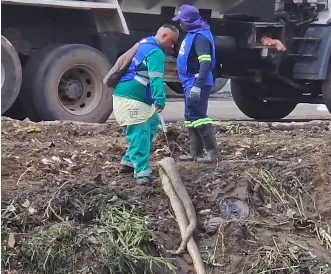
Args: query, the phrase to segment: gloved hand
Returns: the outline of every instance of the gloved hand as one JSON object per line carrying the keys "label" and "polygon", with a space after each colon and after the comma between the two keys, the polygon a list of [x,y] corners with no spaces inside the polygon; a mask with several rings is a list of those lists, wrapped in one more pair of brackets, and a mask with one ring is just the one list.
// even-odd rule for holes
{"label": "gloved hand", "polygon": [[194,86],[193,86],[190,91],[190,92],[189,96],[192,101],[199,101],[200,99],[201,88]]}

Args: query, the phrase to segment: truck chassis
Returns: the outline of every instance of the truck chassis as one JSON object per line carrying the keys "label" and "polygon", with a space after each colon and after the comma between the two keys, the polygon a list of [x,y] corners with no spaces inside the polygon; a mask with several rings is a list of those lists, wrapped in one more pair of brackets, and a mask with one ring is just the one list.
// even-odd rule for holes
{"label": "truck chassis", "polygon": [[[101,79],[120,55],[133,45],[140,38],[154,33],[161,24],[170,23],[180,4],[171,0],[155,1],[136,0],[135,2],[110,0],[105,3],[82,1],[38,0],[3,0],[2,5],[3,12],[2,27],[2,113],[17,118],[29,117],[32,121],[51,120],[75,120],[89,122],[106,122],[112,111],[112,100],[111,91],[101,84]],[[202,15],[209,23],[215,38],[217,59],[215,77],[222,80],[222,86],[227,82],[221,79],[231,79],[232,96],[239,109],[248,117],[265,120],[279,119],[289,115],[298,103],[326,104],[331,112],[331,24],[330,13],[326,1],[282,1],[266,0],[253,10],[254,0],[244,0],[227,11],[222,18],[215,16],[214,6],[200,10]],[[167,58],[165,82],[178,93],[182,92],[177,75],[175,56]],[[280,40],[288,48],[285,54],[262,44],[260,39],[265,36]]]}

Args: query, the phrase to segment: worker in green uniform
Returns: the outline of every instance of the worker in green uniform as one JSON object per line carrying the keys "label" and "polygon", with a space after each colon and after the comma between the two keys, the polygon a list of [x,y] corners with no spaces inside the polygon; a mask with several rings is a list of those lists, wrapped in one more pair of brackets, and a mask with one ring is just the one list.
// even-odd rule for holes
{"label": "worker in green uniform", "polygon": [[151,171],[149,159],[152,141],[156,134],[160,122],[157,113],[164,109],[166,101],[166,96],[163,81],[163,76],[165,68],[165,52],[171,51],[178,38],[179,32],[175,26],[166,24],[158,30],[156,35],[145,38],[140,41],[140,45],[133,59],[129,68],[117,85],[113,94],[113,102],[114,114],[119,124],[125,128],[125,134],[129,145],[127,150],[121,161],[120,173],[128,173],[133,172],[138,184],[143,184],[149,183],[151,178]]}

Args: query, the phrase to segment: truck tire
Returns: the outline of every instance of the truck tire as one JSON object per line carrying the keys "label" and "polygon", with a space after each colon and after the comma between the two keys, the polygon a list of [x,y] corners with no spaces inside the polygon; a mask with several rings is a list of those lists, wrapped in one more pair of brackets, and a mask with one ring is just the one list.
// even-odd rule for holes
{"label": "truck tire", "polygon": [[28,117],[23,106],[21,101],[18,100],[18,97],[13,104],[11,106],[3,115],[12,119],[19,120],[23,120],[27,118]]}
{"label": "truck tire", "polygon": [[50,45],[40,50],[31,56],[29,58],[26,64],[23,69],[23,78],[22,82],[21,91],[18,97],[17,101],[21,101],[20,102],[27,116],[31,121],[35,122],[39,122],[42,120],[37,110],[38,106],[35,106],[33,98],[33,94],[32,90],[34,81],[36,76],[36,72],[41,63],[44,59],[47,54],[60,45]]}
{"label": "truck tire", "polygon": [[95,49],[89,46],[78,44],[71,44],[57,47],[46,54],[43,60],[39,63],[32,86],[34,105],[38,106],[37,111],[42,120],[67,120],[98,123],[103,123],[108,119],[112,112],[112,90],[103,85],[102,80],[111,67],[110,63],[102,53]]}
{"label": "truck tire", "polygon": [[294,109],[296,107],[297,103],[285,101],[276,102],[264,101],[259,98],[258,94],[263,92],[262,88],[252,82],[235,79],[231,80],[231,89],[232,97],[238,108],[247,116],[254,119],[261,120],[274,120],[283,118],[290,114]]}
{"label": "truck tire", "polygon": [[181,83],[177,82],[167,82],[166,85],[173,91],[178,94],[183,94],[183,89]]}
{"label": "truck tire", "polygon": [[[215,83],[212,88],[212,93],[210,94],[214,94],[216,93],[223,88],[226,84],[228,80],[229,79],[223,78],[217,78],[215,81]],[[183,89],[181,83],[171,82],[170,82],[166,84],[170,89],[179,94],[183,94]]]}
{"label": "truck tire", "polygon": [[212,89],[212,94],[214,94],[222,89],[227,83],[229,79],[225,78],[217,78],[215,81],[215,83]]}
{"label": "truck tire", "polygon": [[12,106],[16,99],[20,91],[21,84],[22,80],[22,69],[20,60],[18,55],[15,49],[8,39],[1,35],[1,114],[3,114]]}
{"label": "truck tire", "polygon": [[331,60],[330,60],[328,68],[328,72],[326,80],[325,79],[322,85],[323,96],[324,102],[326,105],[330,113],[331,113]]}

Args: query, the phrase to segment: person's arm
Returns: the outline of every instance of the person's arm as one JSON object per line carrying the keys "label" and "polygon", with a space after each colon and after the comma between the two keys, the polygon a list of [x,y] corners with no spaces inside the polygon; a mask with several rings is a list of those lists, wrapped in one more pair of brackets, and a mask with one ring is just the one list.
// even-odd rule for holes
{"label": "person's arm", "polygon": [[147,55],[146,60],[146,64],[147,66],[150,83],[152,98],[154,102],[155,107],[160,109],[163,110],[165,106],[166,100],[166,95],[165,93],[163,79],[165,67],[165,55],[161,50],[157,49],[152,51]]}
{"label": "person's arm", "polygon": [[204,87],[208,74],[210,71],[212,65],[211,46],[209,41],[207,38],[200,34],[198,34],[195,39],[194,47],[197,54],[200,66],[199,71],[199,75],[195,81],[194,87],[195,86],[200,88]]}

